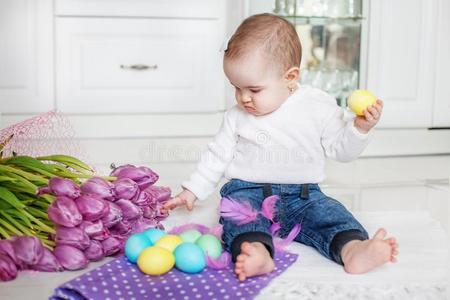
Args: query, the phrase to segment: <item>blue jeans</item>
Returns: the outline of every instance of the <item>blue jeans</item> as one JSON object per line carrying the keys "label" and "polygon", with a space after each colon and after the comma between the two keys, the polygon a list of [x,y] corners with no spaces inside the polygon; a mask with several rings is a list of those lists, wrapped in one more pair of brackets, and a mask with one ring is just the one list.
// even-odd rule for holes
{"label": "blue jeans", "polygon": [[[301,223],[301,230],[294,241],[316,248],[324,256],[342,264],[340,253],[343,244],[353,239],[367,239],[368,235],[365,229],[341,203],[334,199],[327,196],[322,192],[317,184],[309,184],[305,185],[295,184],[266,184],[249,182],[237,179],[232,179],[221,188],[220,193],[222,197],[228,197],[240,201],[248,201],[255,210],[260,211],[262,202],[267,194],[267,187],[271,188],[270,194],[281,197],[276,203],[276,212],[275,221],[280,223],[281,227],[279,234],[282,238],[286,237],[296,223]],[[257,232],[270,234],[269,228],[272,222],[259,214],[255,221],[244,225],[237,225],[231,220],[220,218],[220,222],[223,226],[223,239],[228,251],[231,251],[231,245],[236,237],[244,233]],[[360,236],[356,238],[345,238],[339,249],[338,257],[332,253],[331,248],[334,237],[339,233],[352,232]],[[264,185],[266,190],[264,194]]]}

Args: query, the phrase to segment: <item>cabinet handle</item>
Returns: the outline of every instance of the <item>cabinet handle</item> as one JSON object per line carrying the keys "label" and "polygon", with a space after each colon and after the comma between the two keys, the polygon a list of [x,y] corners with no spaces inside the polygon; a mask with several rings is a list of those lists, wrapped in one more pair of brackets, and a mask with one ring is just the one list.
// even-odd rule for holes
{"label": "cabinet handle", "polygon": [[120,65],[120,68],[123,69],[137,70],[139,71],[144,70],[148,70],[148,69],[152,70],[156,70],[158,67],[157,65],[153,65],[149,66],[144,64],[135,64],[131,65]]}

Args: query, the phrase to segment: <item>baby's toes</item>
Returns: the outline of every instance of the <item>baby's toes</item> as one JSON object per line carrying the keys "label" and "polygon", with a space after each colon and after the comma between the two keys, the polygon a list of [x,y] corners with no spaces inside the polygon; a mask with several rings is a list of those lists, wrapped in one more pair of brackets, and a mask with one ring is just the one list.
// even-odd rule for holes
{"label": "baby's toes", "polygon": [[237,262],[242,262],[246,260],[244,259],[248,256],[244,254],[239,254],[236,259]]}
{"label": "baby's toes", "polygon": [[240,273],[238,277],[240,281],[244,281],[246,278],[246,277],[245,273]]}
{"label": "baby's toes", "polygon": [[241,253],[247,254],[251,251],[252,247],[250,243],[248,242],[243,242],[241,245]]}

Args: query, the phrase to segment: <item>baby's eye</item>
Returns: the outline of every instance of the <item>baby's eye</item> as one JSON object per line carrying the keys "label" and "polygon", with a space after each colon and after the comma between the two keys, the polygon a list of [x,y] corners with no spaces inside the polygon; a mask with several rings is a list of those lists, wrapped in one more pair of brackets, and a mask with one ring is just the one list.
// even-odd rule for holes
{"label": "baby's eye", "polygon": [[253,93],[257,93],[261,91],[261,89],[256,89],[258,90],[252,89],[249,90]]}

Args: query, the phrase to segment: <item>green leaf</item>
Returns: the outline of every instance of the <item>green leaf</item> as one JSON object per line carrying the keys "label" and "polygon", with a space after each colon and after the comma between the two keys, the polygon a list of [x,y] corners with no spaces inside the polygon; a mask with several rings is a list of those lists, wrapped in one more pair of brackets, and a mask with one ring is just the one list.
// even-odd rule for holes
{"label": "green leaf", "polygon": [[2,199],[8,203],[12,206],[20,210],[24,208],[25,206],[24,204],[20,202],[14,194],[7,189],[3,187],[0,186],[0,199]]}
{"label": "green leaf", "polygon": [[34,235],[32,231],[31,233],[31,230],[22,224],[4,211],[0,211],[0,214],[4,216],[10,223],[11,224],[20,230],[20,231],[26,235],[30,235],[30,236]]}
{"label": "green leaf", "polygon": [[8,231],[4,230],[0,225],[0,235],[4,237],[6,239],[10,238],[10,235],[6,232]]}
{"label": "green leaf", "polygon": [[3,225],[4,228],[9,230],[9,231],[15,235],[21,236],[24,235],[21,231],[16,228],[4,220],[2,219],[0,219],[0,225]]}

